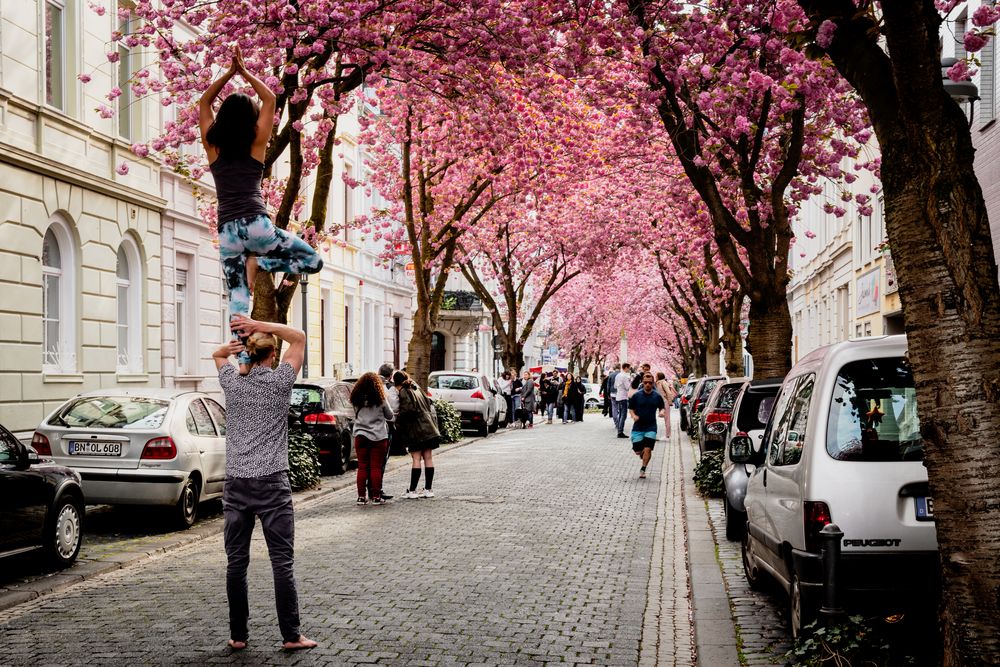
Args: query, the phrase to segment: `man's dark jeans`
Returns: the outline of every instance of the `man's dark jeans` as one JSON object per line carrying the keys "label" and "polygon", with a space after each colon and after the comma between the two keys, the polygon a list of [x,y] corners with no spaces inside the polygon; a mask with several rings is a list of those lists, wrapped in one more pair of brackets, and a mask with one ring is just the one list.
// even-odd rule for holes
{"label": "man's dark jeans", "polygon": [[623,433],[626,420],[628,413],[628,399],[624,400],[616,400],[617,410],[615,417],[615,421],[618,433]]}
{"label": "man's dark jeans", "polygon": [[297,641],[300,635],[298,601],[293,569],[294,563],[294,518],[290,484],[286,471],[258,478],[226,478],[223,497],[224,515],[224,541],[228,559],[226,582],[230,619],[230,638],[235,641],[247,641],[249,609],[248,598],[247,571],[250,558],[250,544],[256,516],[260,518],[272,566],[277,615],[283,642]]}

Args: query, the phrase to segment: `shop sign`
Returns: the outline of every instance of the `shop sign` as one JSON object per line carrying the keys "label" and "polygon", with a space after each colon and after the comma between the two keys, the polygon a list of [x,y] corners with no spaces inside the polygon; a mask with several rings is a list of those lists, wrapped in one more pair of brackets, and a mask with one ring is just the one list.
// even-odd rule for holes
{"label": "shop sign", "polygon": [[881,308],[880,295],[880,270],[877,268],[864,274],[857,279],[856,284],[856,303],[855,316],[862,316],[874,313],[879,312]]}

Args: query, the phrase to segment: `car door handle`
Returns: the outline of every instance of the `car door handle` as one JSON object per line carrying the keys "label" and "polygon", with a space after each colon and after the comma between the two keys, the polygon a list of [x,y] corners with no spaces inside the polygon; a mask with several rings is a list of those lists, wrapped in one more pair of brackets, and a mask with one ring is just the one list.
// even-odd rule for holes
{"label": "car door handle", "polygon": [[763,474],[763,478],[762,482],[764,487],[768,486],[767,485],[767,471],[768,470],[764,469]]}

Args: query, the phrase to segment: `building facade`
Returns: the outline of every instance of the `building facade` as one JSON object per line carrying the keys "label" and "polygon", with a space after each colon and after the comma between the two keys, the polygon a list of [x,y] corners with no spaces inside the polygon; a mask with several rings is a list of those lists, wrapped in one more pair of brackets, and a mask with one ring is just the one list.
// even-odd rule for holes
{"label": "building facade", "polygon": [[[149,104],[131,99],[128,92],[110,101],[101,96],[118,84],[123,69],[107,60],[106,36],[119,25],[114,11],[102,17],[84,8],[79,0],[46,0],[34,3],[4,3],[0,12],[0,295],[0,422],[15,432],[29,432],[58,404],[79,392],[105,387],[160,386],[161,361],[161,213],[165,204],[161,196],[158,164],[132,156],[129,146],[154,131]],[[122,48],[118,54],[126,65],[136,65],[142,56]],[[109,119],[101,107],[123,111]],[[79,75],[93,78],[88,86],[80,82]]]}

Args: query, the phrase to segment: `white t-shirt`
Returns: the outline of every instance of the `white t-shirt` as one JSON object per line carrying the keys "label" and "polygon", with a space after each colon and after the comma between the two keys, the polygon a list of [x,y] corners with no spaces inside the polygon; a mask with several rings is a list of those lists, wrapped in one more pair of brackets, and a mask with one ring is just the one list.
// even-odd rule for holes
{"label": "white t-shirt", "polygon": [[629,392],[631,388],[631,374],[623,371],[616,376],[614,385],[615,393],[615,400],[622,401],[629,399]]}

